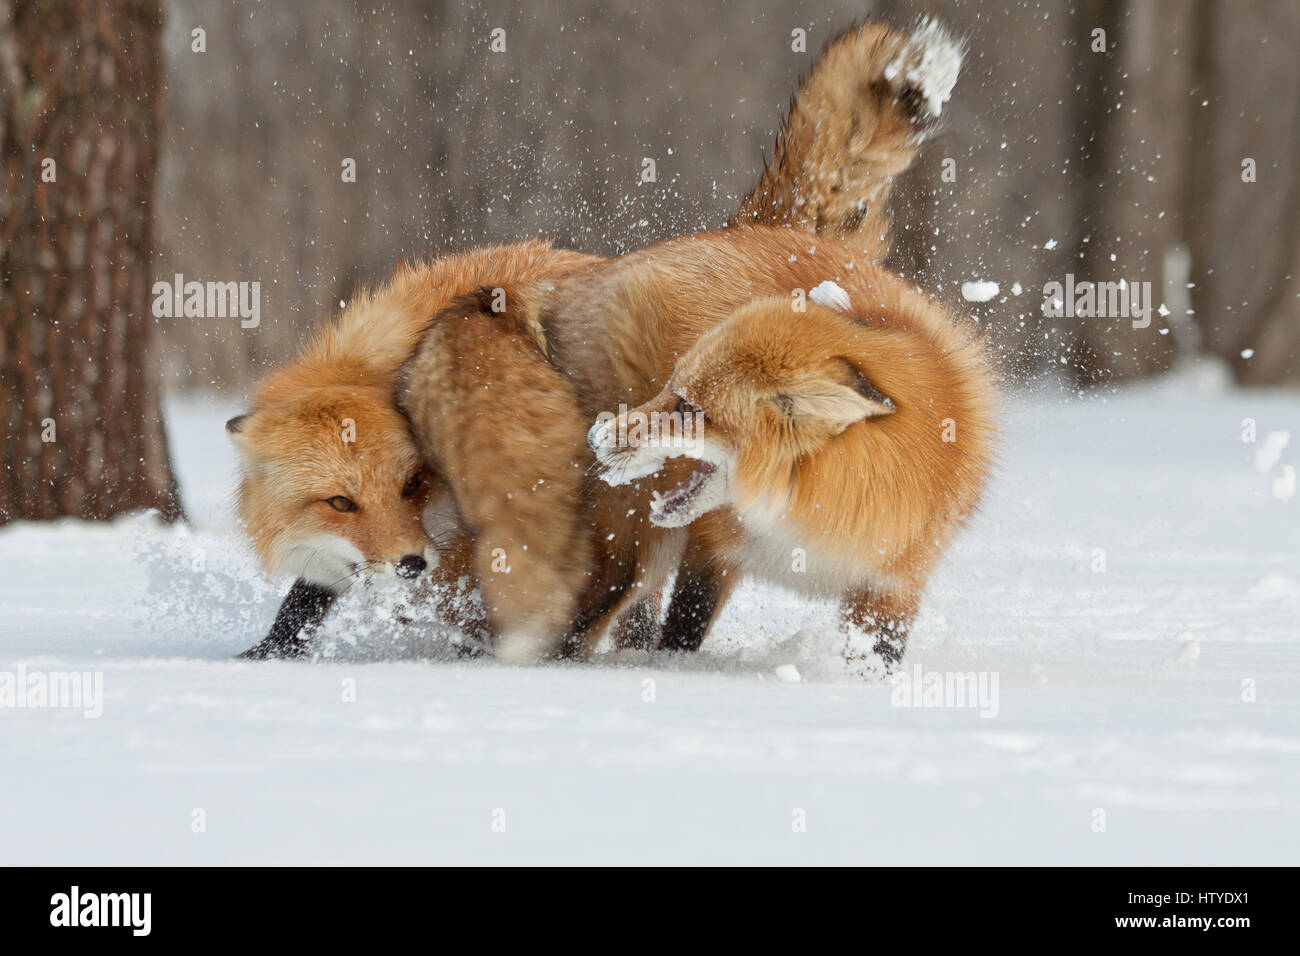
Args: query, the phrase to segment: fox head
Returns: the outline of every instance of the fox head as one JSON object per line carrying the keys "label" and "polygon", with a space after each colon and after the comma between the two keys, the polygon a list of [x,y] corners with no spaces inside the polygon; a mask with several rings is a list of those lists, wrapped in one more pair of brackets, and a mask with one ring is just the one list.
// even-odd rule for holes
{"label": "fox head", "polygon": [[[622,484],[658,473],[680,482],[665,493],[654,493],[649,520],[659,527],[681,527],[713,509],[729,506],[746,508],[760,498],[783,499],[798,464],[857,422],[895,412],[894,402],[873,386],[856,361],[848,358],[852,320],[822,305],[809,305],[806,314],[793,317],[788,299],[761,299],[747,305],[705,335],[679,359],[664,389],[640,407],[598,419],[587,438],[610,484]],[[665,436],[663,428],[679,419],[695,423],[684,437]]]}
{"label": "fox head", "polygon": [[240,454],[243,476],[238,495],[238,511],[270,576],[288,575],[333,590],[341,590],[352,576],[364,570],[390,570],[402,577],[415,578],[434,560],[433,545],[425,524],[426,512],[438,506],[445,490],[437,476],[423,464],[405,419],[393,407],[390,388],[341,384],[308,389],[289,399],[260,403],[251,413],[230,419],[226,427]]}

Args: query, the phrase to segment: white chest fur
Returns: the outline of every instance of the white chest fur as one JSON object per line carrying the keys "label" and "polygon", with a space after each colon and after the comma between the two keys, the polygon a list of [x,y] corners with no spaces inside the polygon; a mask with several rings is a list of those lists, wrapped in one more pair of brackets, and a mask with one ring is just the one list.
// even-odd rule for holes
{"label": "white chest fur", "polygon": [[861,554],[845,554],[825,546],[816,533],[808,533],[796,526],[787,513],[783,503],[766,502],[755,505],[737,513],[745,533],[735,539],[727,556],[747,574],[807,595],[819,597],[836,596],[866,586],[893,591],[894,583],[891,577],[872,568],[866,547]]}

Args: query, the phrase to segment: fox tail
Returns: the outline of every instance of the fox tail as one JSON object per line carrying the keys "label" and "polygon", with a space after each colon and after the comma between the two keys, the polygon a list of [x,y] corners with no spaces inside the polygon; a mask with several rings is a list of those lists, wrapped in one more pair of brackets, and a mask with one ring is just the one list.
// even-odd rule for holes
{"label": "fox tail", "polygon": [[755,223],[790,226],[844,239],[878,261],[888,253],[891,222],[887,206],[893,180],[913,163],[922,145],[938,128],[941,110],[956,83],[964,46],[934,19],[922,19],[909,34],[880,23],[867,23],[848,29],[830,40],[792,99],[788,115],[779,133],[773,155],[731,224]]}

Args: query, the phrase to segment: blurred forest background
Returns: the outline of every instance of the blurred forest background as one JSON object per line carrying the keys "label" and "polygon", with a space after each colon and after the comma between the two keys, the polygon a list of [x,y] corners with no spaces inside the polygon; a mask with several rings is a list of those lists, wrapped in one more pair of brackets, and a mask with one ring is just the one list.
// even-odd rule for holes
{"label": "blurred forest background", "polygon": [[[540,234],[581,250],[610,254],[727,221],[762,166],[793,88],[830,35],[854,21],[881,15],[900,25],[933,13],[968,40],[969,51],[940,135],[896,193],[896,268],[990,327],[1012,381],[1052,372],[1083,386],[1163,372],[1185,356],[1215,354],[1242,384],[1300,383],[1300,2],[1288,0],[1014,0],[960,4],[935,0],[654,0],[576,0],[522,5],[513,0],[316,0],[310,3],[179,0],[0,0],[0,143],[6,187],[0,202],[0,524],[15,517],[102,516],[144,505],[179,515],[158,412],[159,389],[242,393],[259,374],[285,358],[362,283],[384,279],[400,260]],[[1150,282],[1163,312],[1139,330],[1126,318],[1045,318],[1045,282],[1077,280]],[[260,282],[260,326],[244,329],[235,318],[154,318],[151,286],[178,274],[202,282]],[[961,284],[978,280],[999,284],[987,302],[963,302]],[[656,161],[657,182],[640,182],[644,158]],[[807,31],[806,50],[792,49],[792,31]],[[355,183],[340,175],[345,160],[356,161]],[[490,48],[496,29],[504,30],[505,51]],[[57,182],[43,175],[57,159]]]}
{"label": "blurred forest background", "polygon": [[[1292,0],[1036,0],[987,3],[739,0],[703,5],[687,0],[582,0],[524,5],[504,0],[417,0],[380,4],[335,0],[298,4],[172,2],[165,41],[168,58],[158,205],[158,274],[262,281],[262,327],[248,332],[227,321],[163,320],[161,352],[171,383],[241,389],[270,362],[280,361],[358,282],[384,277],[401,258],[538,234],[589,252],[617,253],[670,235],[724,223],[759,170],[794,85],[831,34],[858,18],[883,15],[900,24],[932,12],[968,38],[970,52],[947,113],[947,129],[900,192],[897,267],[958,303],[962,281],[997,281],[1003,293],[987,304],[965,306],[997,327],[1007,365],[1020,376],[1056,366],[1085,381],[1168,369],[1177,348],[1205,348],[1227,359],[1242,382],[1300,382],[1300,4]],[[1174,314],[1137,331],[1126,320],[1042,318],[1042,286],[1067,274],[1102,281],[1149,281]],[[655,158],[659,182],[639,183],[642,157]],[[207,30],[207,53],[188,52],[194,26]],[[506,30],[506,53],[489,52],[490,30]],[[357,159],[357,182],[340,182],[344,157]],[[808,30],[808,52],[791,51],[793,29]],[[956,182],[941,181],[941,162],[956,160]],[[1257,182],[1242,182],[1243,159],[1255,160]],[[1091,50],[1096,28],[1106,30],[1106,54]]]}

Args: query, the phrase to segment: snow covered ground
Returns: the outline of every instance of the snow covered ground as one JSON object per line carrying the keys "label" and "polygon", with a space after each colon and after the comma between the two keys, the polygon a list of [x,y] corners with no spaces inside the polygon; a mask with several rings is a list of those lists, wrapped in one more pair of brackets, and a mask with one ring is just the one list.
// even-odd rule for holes
{"label": "snow covered ground", "polygon": [[[1184,376],[1082,400],[1050,389],[1008,402],[1002,463],[987,503],[932,582],[907,662],[927,674],[974,673],[989,695],[982,707],[901,707],[899,687],[859,685],[834,676],[821,641],[828,613],[779,592],[746,586],[699,657],[686,661],[608,655],[595,664],[517,669],[449,658],[435,639],[400,638],[356,598],[331,635],[329,663],[245,663],[230,658],[263,636],[280,592],[262,581],[229,516],[234,463],[220,424],[235,408],[174,401],[169,422],[192,528],[163,528],[144,516],[101,526],[71,522],[0,529],[0,674],[82,671],[102,674],[102,716],[67,708],[0,708],[0,863],[455,863],[1297,863],[1300,823],[1300,500],[1287,497],[1286,467],[1300,466],[1300,401],[1294,393],[1223,390],[1202,376]],[[1242,442],[1243,419],[1255,421],[1257,442]]]}

